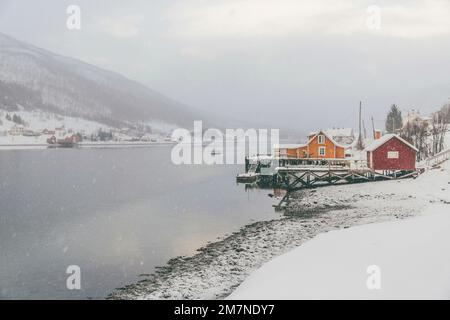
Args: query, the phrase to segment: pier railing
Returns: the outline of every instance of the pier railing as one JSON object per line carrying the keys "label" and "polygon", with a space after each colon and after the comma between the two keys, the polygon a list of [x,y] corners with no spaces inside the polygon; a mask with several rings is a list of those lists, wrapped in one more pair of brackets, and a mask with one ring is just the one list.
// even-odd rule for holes
{"label": "pier railing", "polygon": [[427,159],[426,160],[426,167],[431,167],[436,166],[444,162],[445,161],[450,159],[450,148],[445,150]]}
{"label": "pier railing", "polygon": [[344,168],[354,170],[364,170],[368,168],[366,160],[356,159],[345,159],[339,158],[335,159],[313,158],[307,158],[284,157],[280,158],[276,158],[280,167],[286,167],[307,168],[318,167],[331,169],[329,168]]}

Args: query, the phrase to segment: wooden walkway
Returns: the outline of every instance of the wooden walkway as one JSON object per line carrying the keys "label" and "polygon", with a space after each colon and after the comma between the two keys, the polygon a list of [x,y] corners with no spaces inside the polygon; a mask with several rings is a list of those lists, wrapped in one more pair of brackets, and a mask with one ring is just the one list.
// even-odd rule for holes
{"label": "wooden walkway", "polygon": [[347,183],[356,183],[373,181],[378,180],[385,180],[400,179],[412,177],[416,177],[420,173],[419,170],[415,171],[404,171],[382,172],[374,171],[370,169],[352,169],[345,167],[277,167],[276,179],[278,186],[289,191],[291,191],[303,188],[309,188],[327,185],[333,185]]}
{"label": "wooden walkway", "polygon": [[450,148],[443,151],[442,151],[435,155],[431,157],[426,160],[426,166],[429,167],[437,166],[445,161],[450,159]]}
{"label": "wooden walkway", "polygon": [[357,170],[345,168],[316,168],[280,167],[277,171],[277,185],[287,192],[277,205],[274,205],[275,210],[282,211],[290,199],[291,192],[305,188],[312,188],[329,185],[345,184],[354,183],[358,183],[381,180],[390,180],[417,177],[421,172],[421,170],[411,171],[384,172],[382,173],[373,171],[370,169],[359,169]]}

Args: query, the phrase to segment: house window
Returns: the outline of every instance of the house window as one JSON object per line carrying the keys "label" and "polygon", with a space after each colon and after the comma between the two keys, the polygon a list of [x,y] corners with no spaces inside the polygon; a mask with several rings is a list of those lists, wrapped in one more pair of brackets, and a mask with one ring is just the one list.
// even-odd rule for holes
{"label": "house window", "polygon": [[318,138],[318,144],[324,144],[325,142],[325,136],[323,135],[319,135]]}
{"label": "house window", "polygon": [[319,156],[325,156],[326,151],[325,147],[319,147]]}
{"label": "house window", "polygon": [[399,157],[399,152],[397,151],[388,151],[387,156],[388,159],[398,159]]}

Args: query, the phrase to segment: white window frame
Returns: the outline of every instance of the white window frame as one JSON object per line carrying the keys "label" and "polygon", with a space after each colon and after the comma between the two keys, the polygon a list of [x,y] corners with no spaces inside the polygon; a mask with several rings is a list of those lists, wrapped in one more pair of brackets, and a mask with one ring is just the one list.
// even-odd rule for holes
{"label": "white window frame", "polygon": [[[321,156],[326,156],[326,148],[323,146],[319,146],[318,149],[318,155]],[[321,152],[323,149],[323,155]]]}
{"label": "white window frame", "polygon": [[387,158],[390,159],[399,159],[399,151],[388,151],[387,154]]}
{"label": "white window frame", "polygon": [[325,144],[325,136],[323,135],[318,135],[318,144]]}

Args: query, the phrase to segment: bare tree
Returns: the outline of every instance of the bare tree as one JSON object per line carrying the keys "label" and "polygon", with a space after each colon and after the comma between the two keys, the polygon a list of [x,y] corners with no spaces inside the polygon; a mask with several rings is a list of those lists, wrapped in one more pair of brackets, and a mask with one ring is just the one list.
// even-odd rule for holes
{"label": "bare tree", "polygon": [[441,110],[433,114],[431,124],[432,146],[432,155],[436,154],[443,150],[445,146],[445,135],[447,131],[447,127],[446,114]]}
{"label": "bare tree", "polygon": [[402,138],[403,138],[412,144],[418,149],[417,156],[417,161],[420,161],[426,158],[430,155],[430,146],[428,142],[428,136],[429,126],[427,122],[423,120],[418,118],[413,121],[408,121],[402,130],[401,134]]}
{"label": "bare tree", "polygon": [[450,105],[448,104],[443,106],[440,110],[432,114],[430,122],[422,118],[417,118],[413,120],[409,120],[404,126],[401,132],[401,136],[416,147],[419,150],[417,154],[417,160],[420,161],[436,154],[442,151],[445,147],[445,138],[448,128],[448,124],[450,121]]}
{"label": "bare tree", "polygon": [[443,117],[446,124],[449,124],[450,122],[450,103],[446,103],[441,109],[440,112],[441,112]]}

